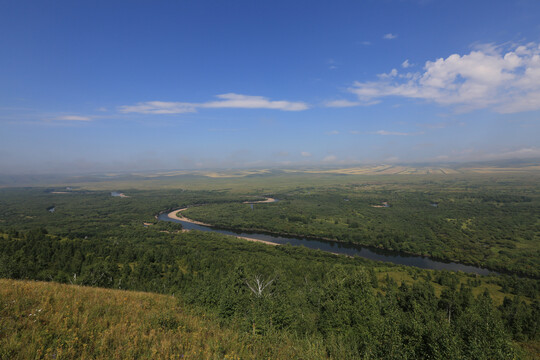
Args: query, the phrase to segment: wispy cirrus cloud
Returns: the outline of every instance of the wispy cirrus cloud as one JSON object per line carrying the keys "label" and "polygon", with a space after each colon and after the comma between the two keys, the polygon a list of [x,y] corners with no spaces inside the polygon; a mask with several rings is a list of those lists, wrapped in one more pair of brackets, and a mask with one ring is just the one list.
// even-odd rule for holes
{"label": "wispy cirrus cloud", "polygon": [[353,135],[371,134],[372,135],[393,136],[408,136],[423,135],[424,133],[423,131],[419,132],[399,132],[395,131],[379,130],[370,132],[354,130],[352,130],[348,132]]}
{"label": "wispy cirrus cloud", "polygon": [[376,104],[380,102],[380,100],[375,100],[367,102],[363,101],[353,101],[342,99],[338,99],[340,100],[334,100],[325,102],[323,105],[326,107],[345,108],[345,107],[366,106],[372,105]]}
{"label": "wispy cirrus cloud", "polygon": [[455,121],[450,121],[446,122],[440,122],[430,123],[416,124],[418,127],[432,130],[435,129],[442,129],[454,126],[465,126],[465,122]]}
{"label": "wispy cirrus cloud", "polygon": [[72,121],[91,121],[92,119],[92,117],[87,116],[69,115],[65,115],[63,116],[59,116],[52,119],[53,120]]}
{"label": "wispy cirrus cloud", "polygon": [[253,96],[230,93],[215,96],[220,100],[198,103],[174,102],[153,101],[143,102],[132,105],[125,105],[118,108],[120,112],[125,113],[160,114],[174,114],[194,112],[201,108],[231,108],[254,109],[271,109],[285,111],[301,111],[309,108],[308,104],[301,102],[294,102],[282,100],[278,101],[274,101],[262,96]]}
{"label": "wispy cirrus cloud", "polygon": [[397,38],[399,36],[396,34],[388,33],[383,36],[383,39],[390,40]]}
{"label": "wispy cirrus cloud", "polygon": [[328,67],[330,70],[334,70],[338,68],[338,66],[335,60],[334,59],[330,59],[326,62],[328,63]]}
{"label": "wispy cirrus cloud", "polygon": [[153,114],[175,114],[192,112],[196,112],[196,108],[195,104],[176,102],[150,101],[148,102],[142,102],[135,105],[125,105],[119,107],[119,111],[123,113],[130,113]]}
{"label": "wispy cirrus cloud", "polygon": [[383,130],[379,130],[371,133],[373,134],[387,136],[409,136],[420,135],[425,134],[422,132],[416,132],[412,133],[402,132],[389,131]]}
{"label": "wispy cirrus cloud", "polygon": [[299,111],[308,109],[309,107],[306,103],[302,102],[278,101],[272,101],[265,97],[259,96],[251,96],[232,93],[228,93],[215,96],[221,100],[217,101],[200,104],[200,107],[209,108],[248,108],[252,109],[256,108],[261,109],[273,109],[287,111]]}
{"label": "wispy cirrus cloud", "polygon": [[378,81],[356,82],[347,90],[356,95],[359,101],[367,103],[386,97],[393,96],[431,101],[443,106],[452,106],[461,112],[488,108],[500,113],[514,113],[540,109],[540,44],[529,43],[525,45],[516,46],[504,52],[502,46],[487,45],[477,46],[475,50],[466,55],[453,54],[448,57],[426,62],[423,71],[401,74],[395,69],[388,73],[379,75]]}
{"label": "wispy cirrus cloud", "polygon": [[352,107],[362,105],[362,103],[357,101],[341,100],[335,100],[331,101],[328,101],[323,104],[327,107]]}
{"label": "wispy cirrus cloud", "polygon": [[524,147],[526,148],[522,148],[504,151],[500,153],[495,155],[496,157],[501,158],[535,158],[540,157],[540,148],[538,147]]}
{"label": "wispy cirrus cloud", "polygon": [[334,162],[338,160],[337,156],[333,155],[329,155],[325,157],[322,160],[322,162],[327,162],[325,163]]}

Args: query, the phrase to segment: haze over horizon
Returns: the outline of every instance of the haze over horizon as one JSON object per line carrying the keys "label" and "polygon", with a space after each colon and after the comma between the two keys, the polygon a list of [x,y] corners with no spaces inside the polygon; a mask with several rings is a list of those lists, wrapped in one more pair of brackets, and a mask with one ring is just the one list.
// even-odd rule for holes
{"label": "haze over horizon", "polygon": [[23,1],[0,3],[0,45],[3,55],[0,59],[0,171],[4,174],[55,172],[124,171],[241,167],[320,166],[377,163],[449,162],[540,158],[540,2],[532,0],[506,1],[444,1],[431,0],[254,2],[248,1],[147,2],[143,1],[43,2]]}

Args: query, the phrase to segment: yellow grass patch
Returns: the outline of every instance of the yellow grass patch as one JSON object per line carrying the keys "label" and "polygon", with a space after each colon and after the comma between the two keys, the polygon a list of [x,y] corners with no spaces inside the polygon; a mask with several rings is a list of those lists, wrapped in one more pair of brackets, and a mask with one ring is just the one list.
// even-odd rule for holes
{"label": "yellow grass patch", "polygon": [[[269,356],[273,358],[298,358],[303,351],[286,339],[280,340],[275,349],[269,342],[260,341],[254,336],[219,326],[217,321],[210,319],[205,315],[197,315],[182,306],[175,297],[148,293],[123,291],[48,283],[0,279],[0,359],[220,359],[261,358]],[[310,358],[318,358],[315,354]]]}

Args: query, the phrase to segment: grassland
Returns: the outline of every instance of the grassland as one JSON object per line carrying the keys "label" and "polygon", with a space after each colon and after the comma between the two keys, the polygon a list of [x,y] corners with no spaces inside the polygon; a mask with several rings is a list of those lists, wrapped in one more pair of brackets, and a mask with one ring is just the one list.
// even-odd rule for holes
{"label": "grassland", "polygon": [[303,347],[299,343],[270,334],[275,346],[269,341],[262,341],[259,337],[220,326],[216,318],[182,305],[175,296],[139,292],[94,288],[53,283],[0,279],[0,359],[201,359],[253,359],[265,356],[275,359],[310,358],[315,359],[324,357],[320,349]]}
{"label": "grassland", "polygon": [[138,189],[177,189],[204,190],[227,189],[232,191],[261,190],[276,191],[294,186],[317,184],[340,184],[371,179],[373,181],[423,181],[447,179],[453,180],[462,178],[473,179],[484,179],[491,176],[504,177],[510,179],[526,176],[540,177],[540,158],[531,160],[437,165],[430,164],[422,165],[369,165],[349,167],[306,168],[283,168],[200,170],[163,171],[77,175],[56,174],[42,175],[0,175],[0,187],[27,186],[40,186],[77,187],[89,190]]}

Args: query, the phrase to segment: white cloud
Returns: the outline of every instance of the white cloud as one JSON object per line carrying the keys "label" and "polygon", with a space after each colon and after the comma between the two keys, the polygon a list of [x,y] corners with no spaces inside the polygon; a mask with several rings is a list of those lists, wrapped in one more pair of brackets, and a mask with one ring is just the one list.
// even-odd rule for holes
{"label": "white cloud", "polygon": [[54,118],[54,120],[73,121],[91,121],[92,119],[91,117],[83,116],[71,115],[67,115],[65,116],[61,116]]}
{"label": "white cloud", "polygon": [[415,125],[422,128],[431,129],[442,129],[450,127],[461,126],[465,126],[465,122],[453,121],[446,121],[448,122],[443,122],[423,123],[419,123]]}
{"label": "white cloud", "polygon": [[384,73],[376,75],[381,79],[389,79],[397,76],[398,74],[398,73],[397,69],[393,68],[389,73]]}
{"label": "white cloud", "polygon": [[434,102],[444,106],[455,106],[460,111],[470,111],[475,109],[490,108],[501,113],[512,113],[540,109],[540,46],[534,42],[523,46],[514,47],[513,51],[503,52],[500,47],[490,46],[483,46],[465,55],[453,54],[448,57],[426,62],[422,72],[399,74],[392,69],[391,73],[379,75],[379,81],[363,82],[355,82],[349,91],[357,95],[360,101],[371,102],[382,97],[393,96],[421,99]]}
{"label": "white cloud", "polygon": [[383,38],[389,40],[397,38],[397,34],[388,33],[384,35]]}
{"label": "white cloud", "polygon": [[123,113],[131,113],[154,114],[174,114],[190,112],[195,112],[196,108],[195,104],[176,102],[150,101],[148,102],[141,102],[135,105],[128,105],[119,107],[119,111]]}
{"label": "white cloud", "polygon": [[357,101],[355,102],[347,100],[332,100],[334,101],[329,101],[324,104],[327,107],[350,107],[362,105],[362,103]]}
{"label": "white cloud", "polygon": [[338,100],[334,100],[332,101],[328,101],[324,103],[325,108],[326,107],[333,107],[342,108],[346,107],[363,106],[368,106],[380,103],[380,100],[366,101],[360,101]]}
{"label": "white cloud", "polygon": [[306,103],[300,102],[278,101],[273,101],[261,96],[251,96],[232,93],[228,93],[215,96],[220,100],[201,103],[167,102],[157,101],[143,102],[133,105],[120,106],[119,111],[125,113],[162,114],[174,114],[190,112],[196,112],[198,108],[232,108],[255,109],[272,109],[286,111],[299,111],[308,109],[309,107]]}
{"label": "white cloud", "polygon": [[335,130],[333,130],[326,133],[328,135],[338,135],[339,133],[339,131]]}
{"label": "white cloud", "polygon": [[371,42],[369,41],[362,41],[360,44],[367,46],[371,45]]}
{"label": "white cloud", "polygon": [[330,70],[334,70],[338,68],[338,67],[335,60],[334,59],[330,59],[328,60],[329,68]]}
{"label": "white cloud", "polygon": [[404,68],[408,68],[412,66],[412,64],[408,62],[410,61],[407,59],[400,65]]}
{"label": "white cloud", "polygon": [[301,156],[304,157],[311,157],[312,155],[311,153],[303,151],[302,153],[301,151]]}
{"label": "white cloud", "polygon": [[386,136],[406,136],[419,135],[423,134],[423,132],[409,133],[402,132],[398,132],[382,130],[379,130],[372,133],[374,134]]}
{"label": "white cloud", "polygon": [[530,147],[526,148],[522,148],[514,150],[507,151],[497,154],[491,156],[493,156],[497,158],[533,158],[540,157],[540,148],[536,147]]}
{"label": "white cloud", "polygon": [[325,157],[321,160],[324,162],[335,162],[337,159],[337,157],[333,155],[329,155]]}
{"label": "white cloud", "polygon": [[219,101],[210,102],[199,104],[200,107],[211,108],[243,108],[274,109],[286,111],[299,111],[308,109],[308,105],[302,102],[276,101],[271,101],[264,97],[260,96],[251,96],[232,93],[228,93],[215,96],[221,100]]}

